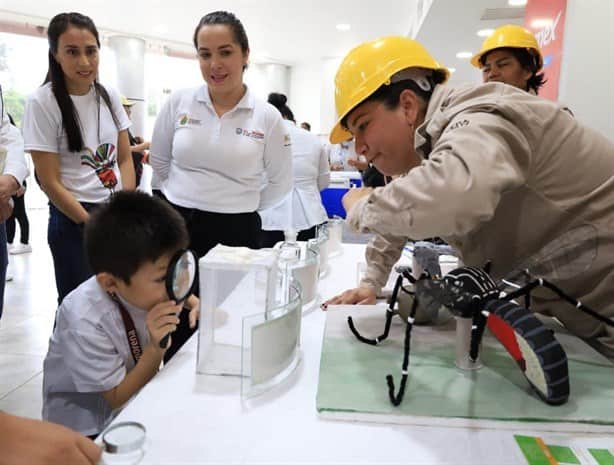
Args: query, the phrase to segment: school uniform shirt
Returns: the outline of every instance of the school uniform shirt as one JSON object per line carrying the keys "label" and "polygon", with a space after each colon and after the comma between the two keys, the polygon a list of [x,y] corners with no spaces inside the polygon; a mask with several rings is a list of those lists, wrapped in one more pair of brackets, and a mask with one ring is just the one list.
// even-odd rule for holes
{"label": "school uniform shirt", "polygon": [[18,183],[22,184],[24,180],[28,175],[28,170],[27,163],[24,156],[24,149],[23,140],[19,129],[12,125],[2,106],[0,109],[0,173],[14,176]]}
{"label": "school uniform shirt", "polygon": [[[43,374],[43,419],[64,425],[85,435],[99,434],[113,417],[115,413],[101,394],[116,387],[135,366],[121,314],[116,302],[101,288],[94,275],[63,299],[56,315],[56,326],[49,342],[48,352],[44,361]],[[124,306],[132,317],[142,349],[149,341],[149,334],[146,327],[146,311],[135,307],[123,300]]]}
{"label": "school uniform shirt", "polygon": [[[377,235],[367,248],[368,271],[362,283],[379,290],[384,284],[408,237],[414,239],[441,236],[457,250],[465,264],[482,267],[488,260],[492,262],[491,274],[498,279],[528,262],[560,236],[569,237],[574,245],[567,258],[584,256],[584,264],[568,264],[579,271],[543,277],[606,317],[614,316],[614,145],[602,135],[581,125],[566,111],[554,103],[499,82],[455,89],[437,85],[429,102],[424,122],[415,132],[415,148],[424,161],[405,175],[357,202],[348,215],[349,224],[362,232],[373,232]],[[558,317],[573,333],[595,342],[606,355],[614,358],[614,330],[559,299],[548,290],[537,292],[532,309]],[[556,269],[567,265],[559,260]]]}
{"label": "school uniform shirt", "polygon": [[62,125],[62,119],[60,109],[51,88],[51,82],[39,87],[27,100],[23,120],[23,129],[26,152],[35,151],[50,152],[59,155],[60,167],[60,179],[65,188],[80,202],[99,203],[106,201],[111,193],[122,189],[120,172],[117,161],[119,131],[128,129],[131,124],[122,106],[119,94],[113,89],[105,87],[111,100],[113,110],[119,123],[119,128],[115,125],[109,108],[101,97],[98,105],[94,85],[87,94],[70,96],[77,111],[85,147],[79,152],[70,152],[68,148],[68,140]]}
{"label": "school uniform shirt", "polygon": [[[205,84],[197,88],[179,90],[172,94],[157,117],[151,144],[150,161],[157,179],[165,196],[174,204],[184,207],[219,213],[242,213],[255,211],[278,203],[291,189],[292,175],[290,139],[279,112],[271,105],[254,97],[248,89],[234,108],[220,117],[216,114]],[[268,181],[261,191],[263,173]]]}
{"label": "school uniform shirt", "polygon": [[330,172],[327,153],[324,145],[316,135],[297,127],[295,123],[288,120],[283,121],[290,136],[292,147],[293,188],[278,205],[259,212],[262,220],[262,229],[273,231],[292,229],[296,231],[300,231],[308,229],[327,220],[327,215],[321,201],[320,192],[330,184]]}

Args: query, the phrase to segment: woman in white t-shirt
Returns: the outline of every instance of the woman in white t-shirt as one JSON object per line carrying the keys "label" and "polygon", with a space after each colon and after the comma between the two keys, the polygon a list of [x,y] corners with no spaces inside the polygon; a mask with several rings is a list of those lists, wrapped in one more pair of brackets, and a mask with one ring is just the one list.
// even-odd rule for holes
{"label": "woman in white t-shirt", "polygon": [[268,102],[280,111],[291,139],[293,162],[293,189],[282,202],[277,205],[259,212],[262,219],[262,226],[263,232],[261,246],[266,247],[272,247],[278,242],[284,240],[284,231],[289,229],[298,232],[298,240],[304,241],[315,237],[317,226],[327,221],[327,215],[321,200],[320,191],[328,187],[330,180],[330,173],[327,149],[317,136],[296,126],[295,118],[291,110],[287,105],[287,98],[284,94],[272,93],[268,95]]}
{"label": "woman in white t-shirt", "polygon": [[[194,33],[193,41],[198,53],[199,64],[205,84],[197,88],[183,89],[173,93],[158,115],[151,143],[150,162],[163,195],[184,216],[189,230],[192,249],[201,257],[217,244],[258,248],[260,243],[261,223],[257,210],[276,204],[291,190],[292,176],[290,139],[279,112],[265,102],[256,98],[242,81],[249,57],[248,39],[243,25],[232,13],[217,11],[202,17]],[[181,334],[187,326],[182,319],[179,329],[173,335],[173,344],[166,354],[168,359],[183,342]]]}
{"label": "woman in white t-shirt", "polygon": [[50,202],[48,240],[54,263],[58,302],[91,275],[83,250],[83,224],[89,217],[89,211],[108,199],[113,192],[120,189],[135,189],[135,180],[127,132],[130,122],[122,107],[119,94],[97,83],[100,41],[97,29],[89,17],[76,13],[60,13],[52,19],[48,27],[49,55],[49,68],[45,83],[28,98],[23,119],[25,150],[31,153],[37,177]]}

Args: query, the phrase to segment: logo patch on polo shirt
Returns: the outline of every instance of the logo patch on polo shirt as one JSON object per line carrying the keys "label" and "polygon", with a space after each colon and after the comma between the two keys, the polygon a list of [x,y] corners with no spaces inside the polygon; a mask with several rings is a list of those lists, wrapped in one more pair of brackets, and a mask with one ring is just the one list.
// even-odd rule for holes
{"label": "logo patch on polo shirt", "polygon": [[183,126],[190,125],[202,125],[202,120],[191,118],[190,118],[188,114],[183,114],[179,116],[179,125]]}
{"label": "logo patch on polo shirt", "polygon": [[263,140],[264,138],[264,133],[255,130],[251,130],[240,128],[236,128],[236,130],[235,131],[237,135],[242,135],[257,140]]}

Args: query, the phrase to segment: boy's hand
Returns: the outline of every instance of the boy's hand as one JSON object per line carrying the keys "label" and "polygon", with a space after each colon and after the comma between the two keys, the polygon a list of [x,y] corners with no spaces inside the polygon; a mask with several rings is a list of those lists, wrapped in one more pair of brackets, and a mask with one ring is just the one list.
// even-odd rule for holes
{"label": "boy's hand", "polygon": [[185,308],[189,309],[189,324],[190,328],[194,328],[199,317],[199,307],[200,303],[199,298],[194,295],[190,295],[186,301]]}
{"label": "boy's hand", "polygon": [[164,349],[160,349],[160,340],[166,335],[175,331],[179,322],[178,313],[181,309],[181,306],[170,300],[156,305],[148,312],[146,319],[146,324],[150,337],[150,344],[154,346],[158,351],[165,351],[170,345],[170,337],[168,343]]}

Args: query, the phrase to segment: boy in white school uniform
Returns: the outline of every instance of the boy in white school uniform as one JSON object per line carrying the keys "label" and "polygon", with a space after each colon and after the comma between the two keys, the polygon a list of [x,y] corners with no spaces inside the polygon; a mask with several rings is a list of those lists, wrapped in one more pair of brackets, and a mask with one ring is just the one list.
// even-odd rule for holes
{"label": "boy in white school uniform", "polygon": [[[48,352],[44,362],[43,397],[43,419],[64,425],[92,438],[99,434],[122,406],[156,374],[168,345],[160,349],[160,341],[165,335],[174,331],[179,320],[176,314],[182,308],[168,297],[165,285],[165,279],[170,261],[174,254],[188,245],[188,235],[183,218],[164,201],[138,192],[120,192],[113,195],[110,202],[94,212],[85,227],[85,250],[94,274],[64,299],[57,312],[55,329],[50,339]],[[190,310],[190,325],[195,326],[198,309],[198,299],[192,295],[185,304]]]}

